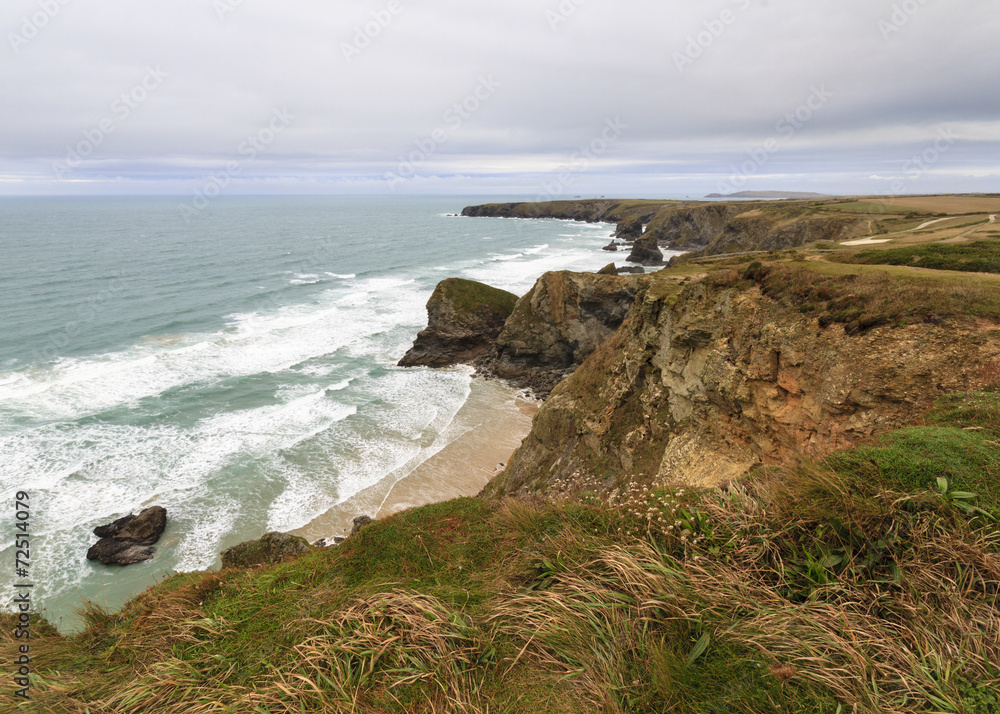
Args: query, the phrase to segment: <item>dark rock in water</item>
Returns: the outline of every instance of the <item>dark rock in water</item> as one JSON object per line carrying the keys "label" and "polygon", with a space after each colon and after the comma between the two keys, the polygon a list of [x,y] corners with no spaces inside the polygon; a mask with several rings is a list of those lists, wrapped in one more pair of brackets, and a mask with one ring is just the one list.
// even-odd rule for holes
{"label": "dark rock in water", "polygon": [[481,370],[508,380],[521,388],[530,388],[539,396],[545,396],[560,380],[579,366],[588,355],[613,334],[622,322],[638,291],[641,279],[601,274],[560,271],[546,273],[540,277],[528,294],[521,298],[498,338],[493,352],[479,363]]}
{"label": "dark rock in water", "polygon": [[99,526],[93,530],[93,534],[101,538],[112,538],[126,525],[136,518],[136,514],[130,514],[105,525]]}
{"label": "dark rock in water", "polygon": [[455,278],[450,278],[439,283],[427,304],[428,327],[419,333],[412,347],[400,361],[399,366],[407,367],[418,366],[441,367],[470,362],[489,353],[507,318],[513,310],[518,298],[511,293],[473,281]]}
{"label": "dark rock in water", "polygon": [[603,247],[602,250],[612,252],[618,251],[618,245],[615,241],[611,241],[608,245]]}
{"label": "dark rock in water", "polygon": [[167,517],[167,510],[159,505],[142,510],[138,515],[132,514],[95,528],[93,532],[101,539],[87,551],[87,560],[97,560],[104,564],[128,565],[151,559],[156,549],[142,546],[151,546],[157,542],[165,529]]}
{"label": "dark rock in water", "polygon": [[646,270],[642,267],[638,266],[625,266],[617,268],[617,274],[644,274]]}
{"label": "dark rock in water", "polygon": [[[152,545],[158,541],[166,527],[167,515],[166,509],[160,506],[153,506],[142,511],[136,516],[127,516],[103,527],[95,529],[94,534],[103,537],[108,537],[141,545]],[[103,535],[97,531],[111,531],[107,535]]]}
{"label": "dark rock in water", "polygon": [[649,266],[656,266],[664,264],[663,255],[658,246],[656,235],[647,233],[635,241],[630,255],[626,260],[629,262],[638,263]]}
{"label": "dark rock in water", "polygon": [[126,566],[152,559],[155,553],[155,548],[140,545],[111,538],[103,538],[88,549],[87,560],[96,560],[105,565],[117,565]]}
{"label": "dark rock in water", "polygon": [[604,266],[601,270],[597,271],[597,275],[617,275],[618,273],[614,263],[609,263],[608,265]]}
{"label": "dark rock in water", "polygon": [[310,544],[303,538],[280,532],[269,532],[257,540],[243,542],[222,552],[222,564],[224,568],[234,567],[246,568],[262,564],[276,564],[291,556],[305,552],[311,549]]}
{"label": "dark rock in water", "polygon": [[350,535],[352,536],[373,522],[375,520],[366,514],[353,519],[353,527]]}

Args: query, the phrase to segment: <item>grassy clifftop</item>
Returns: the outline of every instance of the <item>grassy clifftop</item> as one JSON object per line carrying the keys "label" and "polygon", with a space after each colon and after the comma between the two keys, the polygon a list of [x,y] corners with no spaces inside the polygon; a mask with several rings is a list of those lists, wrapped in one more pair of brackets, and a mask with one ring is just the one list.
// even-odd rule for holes
{"label": "grassy clifftop", "polygon": [[[1000,513],[1000,492],[992,475],[1000,472],[1000,392],[958,394],[941,401],[920,426],[896,432],[820,463],[757,472],[725,491],[672,488],[628,493],[613,503],[589,495],[562,504],[464,499],[411,510],[371,525],[337,548],[311,552],[279,566],[174,576],[132,601],[119,614],[90,609],[86,632],[67,640],[36,622],[34,700],[19,707],[5,692],[2,710],[41,712],[542,712],[919,712],[946,711],[988,714],[1000,707],[1000,619],[995,602],[1000,588],[1000,535],[991,516]],[[4,663],[13,661],[13,642],[0,644]]]}
{"label": "grassy clifftop", "polygon": [[805,199],[773,201],[718,201],[712,202],[645,200],[592,199],[490,204],[465,207],[462,215],[474,217],[558,218],[595,222],[600,221],[617,223],[619,236],[634,238],[636,227],[654,235],[661,247],[706,255],[794,248],[819,241],[845,241],[870,237],[903,240],[940,237],[942,232],[951,237],[962,236],[966,229],[979,229],[990,215],[1000,214],[1000,197],[993,195],[969,196],[919,196]]}

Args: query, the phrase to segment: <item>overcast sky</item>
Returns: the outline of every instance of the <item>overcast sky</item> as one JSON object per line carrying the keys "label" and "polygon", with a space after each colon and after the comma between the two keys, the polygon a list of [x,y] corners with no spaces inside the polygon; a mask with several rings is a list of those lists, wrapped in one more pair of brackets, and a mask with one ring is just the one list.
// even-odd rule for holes
{"label": "overcast sky", "polygon": [[856,193],[999,192],[1000,180],[1000,15],[995,0],[719,0],[704,2],[669,0],[284,0],[4,0],[0,15],[0,194],[242,193],[511,194],[548,197],[600,194],[658,196],[769,189]]}

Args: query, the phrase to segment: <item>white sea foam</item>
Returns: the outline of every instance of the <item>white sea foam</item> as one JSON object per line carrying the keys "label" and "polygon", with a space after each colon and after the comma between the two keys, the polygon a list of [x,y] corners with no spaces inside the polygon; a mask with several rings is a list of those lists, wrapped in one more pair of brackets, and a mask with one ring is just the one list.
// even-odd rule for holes
{"label": "white sea foam", "polygon": [[[5,366],[0,372],[0,485],[29,483],[38,496],[39,547],[46,555],[37,569],[55,599],[80,595],[100,599],[101,590],[134,581],[141,591],[154,573],[212,567],[221,548],[269,529],[291,530],[393,473],[405,473],[444,447],[461,432],[453,419],[469,394],[471,370],[400,369],[393,366],[426,322],[425,303],[441,274],[468,277],[523,295],[543,271],[568,269],[593,270],[604,266],[607,228],[596,223],[552,226],[540,221],[499,226],[487,219],[460,225],[454,258],[435,257],[435,271],[415,262],[411,268],[378,272],[346,257],[329,264],[301,262],[300,269],[272,275],[264,307],[235,307],[220,329],[148,337],[128,348],[102,354],[62,358],[25,367]],[[80,562],[94,526],[153,502],[166,506],[172,515],[156,560],[121,573]],[[493,255],[485,255],[480,238],[490,238]],[[358,273],[335,272],[341,265]],[[255,276],[250,286],[267,281]]]}
{"label": "white sea foam", "polygon": [[[283,307],[273,312],[231,315],[229,329],[210,335],[187,335],[167,344],[143,343],[127,351],[79,359],[63,359],[33,371],[0,375],[0,399],[10,407],[39,419],[74,419],[161,394],[166,390],[187,384],[262,373],[278,373],[310,359],[327,354],[400,324],[415,324],[424,319],[422,304],[426,299],[415,298],[414,280],[378,278],[363,282],[355,292],[331,292],[324,304]],[[348,317],[344,308],[366,308],[359,312],[353,309]]]}

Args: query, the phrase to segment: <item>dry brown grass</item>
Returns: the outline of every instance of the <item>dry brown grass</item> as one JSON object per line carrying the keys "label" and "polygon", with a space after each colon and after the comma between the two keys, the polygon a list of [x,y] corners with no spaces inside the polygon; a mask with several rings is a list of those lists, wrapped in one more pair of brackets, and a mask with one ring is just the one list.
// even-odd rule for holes
{"label": "dry brown grass", "polygon": [[905,209],[930,213],[945,213],[951,215],[988,212],[993,213],[1000,212],[1000,196],[980,197],[952,196],[918,196],[916,197],[866,198],[866,202],[884,205],[895,210]]}
{"label": "dry brown grass", "polygon": [[1000,532],[956,532],[954,524],[932,516],[910,519],[904,542],[918,545],[898,552],[899,582],[865,577],[842,577],[816,588],[806,601],[788,597],[797,564],[779,539],[757,537],[757,533],[816,528],[801,507],[821,493],[823,507],[854,509],[853,526],[879,532],[901,528],[900,494],[881,491],[861,500],[833,472],[817,469],[803,471],[797,479],[765,480],[748,493],[735,486],[727,499],[707,501],[703,506],[715,528],[731,535],[710,537],[706,544],[723,545],[728,558],[713,557],[691,539],[675,561],[646,541],[600,548],[598,556],[582,564],[565,563],[548,574],[547,589],[518,594],[499,605],[492,620],[501,631],[524,642],[525,652],[545,668],[559,668],[567,676],[576,676],[578,688],[592,706],[602,711],[625,711],[607,693],[628,690],[622,652],[651,651],[651,640],[702,626],[715,639],[752,649],[773,662],[770,672],[783,686],[793,680],[813,684],[861,712],[919,712],[936,703],[954,701],[953,679],[987,682],[1000,658],[1000,614],[993,605],[1000,589]]}

